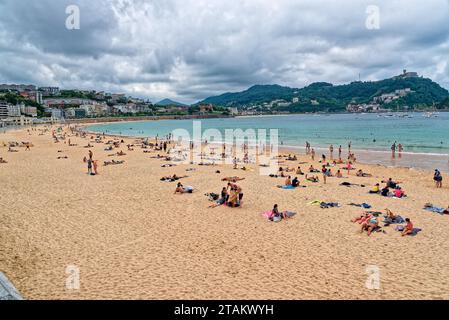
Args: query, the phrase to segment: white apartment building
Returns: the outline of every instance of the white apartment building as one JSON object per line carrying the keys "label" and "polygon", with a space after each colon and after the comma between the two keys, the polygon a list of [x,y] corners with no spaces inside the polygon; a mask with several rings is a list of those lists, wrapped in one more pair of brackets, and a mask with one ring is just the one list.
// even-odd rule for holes
{"label": "white apartment building", "polygon": [[20,117],[21,115],[21,106],[19,105],[8,105],[8,117]]}

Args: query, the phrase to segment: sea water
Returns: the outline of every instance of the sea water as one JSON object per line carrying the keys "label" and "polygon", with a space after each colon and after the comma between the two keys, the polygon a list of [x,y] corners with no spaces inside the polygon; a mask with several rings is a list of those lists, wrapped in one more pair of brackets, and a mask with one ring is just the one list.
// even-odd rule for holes
{"label": "sea water", "polygon": [[[192,133],[194,121],[201,121],[201,130],[218,129],[224,135],[226,129],[278,129],[280,148],[286,148],[303,152],[307,140],[321,157],[321,153],[328,155],[330,145],[334,145],[334,157],[338,155],[338,149],[341,144],[343,150],[342,157],[346,158],[349,141],[358,159],[366,163],[431,169],[449,170],[449,113],[443,112],[429,115],[424,113],[366,114],[319,114],[243,117],[216,119],[190,120],[170,120],[131,122],[119,122],[89,126],[89,131],[127,136],[146,137],[165,136],[177,129],[184,129]],[[402,154],[392,158],[390,148],[394,142],[403,144],[404,150]]]}

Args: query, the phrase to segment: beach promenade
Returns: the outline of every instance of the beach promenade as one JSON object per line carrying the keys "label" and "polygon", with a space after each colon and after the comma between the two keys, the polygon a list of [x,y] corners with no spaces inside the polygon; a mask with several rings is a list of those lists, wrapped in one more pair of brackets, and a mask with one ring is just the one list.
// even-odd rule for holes
{"label": "beach promenade", "polygon": [[[260,175],[258,165],[245,165],[249,170],[233,169],[231,165],[207,166],[181,164],[171,167],[161,166],[170,163],[154,157],[164,152],[141,148],[137,139],[129,138],[111,151],[105,151],[107,138],[98,143],[94,139],[72,135],[65,126],[66,139],[55,143],[51,133],[54,128],[46,132],[21,130],[0,133],[0,155],[7,163],[0,164],[1,199],[0,216],[0,270],[9,278],[25,299],[343,299],[449,299],[449,243],[447,239],[449,228],[449,216],[422,210],[426,202],[445,209],[449,204],[449,176],[443,171],[443,189],[435,189],[432,171],[378,166],[355,163],[354,167],[372,175],[368,177],[357,177],[354,171],[341,170],[344,178],[329,177],[326,184],[307,181],[302,175],[290,174],[299,177],[301,188],[286,190],[275,186],[284,184],[285,178],[274,178]],[[360,225],[350,220],[366,211],[349,203],[371,205],[370,210],[382,212],[387,207],[399,216],[410,218],[421,231],[415,236],[402,237],[392,224],[369,236],[360,232]],[[244,196],[240,208],[221,206],[212,209],[206,193],[218,193],[228,184],[221,179],[232,176],[246,178],[236,183],[243,189]],[[399,199],[367,193],[375,184],[390,177],[399,182],[408,197]],[[261,215],[275,204],[281,209],[298,213],[292,218],[274,224]],[[314,161],[301,153],[296,161],[281,160],[281,166],[295,168],[300,166],[305,173],[311,165],[321,170],[319,155]],[[174,194],[177,182],[162,182],[161,177],[174,175],[189,177],[179,180],[186,186],[194,186],[193,194]],[[98,163],[98,176],[87,175],[87,165],[83,161],[90,149]],[[9,152],[2,142],[32,142],[31,151],[16,147],[17,152]],[[379,286],[369,287],[370,270],[378,270]],[[339,203],[340,207],[322,208],[311,203],[315,201]],[[126,161],[119,165],[103,166],[104,161]],[[352,186],[342,186],[341,182],[350,182]],[[128,151],[127,144],[135,145]],[[116,156],[122,150],[126,155]]]}

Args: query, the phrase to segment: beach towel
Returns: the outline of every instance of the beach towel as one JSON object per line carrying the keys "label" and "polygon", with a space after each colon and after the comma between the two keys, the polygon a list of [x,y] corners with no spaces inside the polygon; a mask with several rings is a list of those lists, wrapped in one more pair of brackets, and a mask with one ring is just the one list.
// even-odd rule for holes
{"label": "beach towel", "polygon": [[272,210],[268,210],[270,211],[267,211],[261,214],[266,218],[269,219],[271,218],[273,214],[272,215]]}
{"label": "beach towel", "polygon": [[403,217],[399,216],[398,216],[394,219],[393,220],[391,219],[386,215],[384,216],[385,220],[382,222],[386,224],[384,225],[387,226],[391,224],[400,224],[405,223],[405,219]]}
{"label": "beach towel", "polygon": [[370,209],[372,206],[366,203],[358,204],[354,203],[350,203],[349,205],[359,207],[366,209]]}
{"label": "beach towel", "polygon": [[321,208],[324,209],[336,207],[340,207],[341,206],[337,203],[329,202],[322,202],[320,205]]}
{"label": "beach towel", "polygon": [[283,213],[289,218],[290,218],[296,215],[296,212],[285,211],[287,212]]}
{"label": "beach towel", "polygon": [[[410,236],[414,236],[418,235],[418,233],[422,231],[422,229],[416,228],[413,229],[411,234],[408,235]],[[397,231],[401,232],[404,231],[405,227],[403,226],[397,226],[396,228],[396,232]]]}
{"label": "beach towel", "polygon": [[424,210],[435,213],[438,213],[442,215],[447,214],[449,214],[449,210],[442,208],[431,206],[433,207],[425,207]]}
{"label": "beach towel", "polygon": [[318,200],[313,200],[315,201],[312,201],[308,204],[311,205],[321,205],[322,201]]}
{"label": "beach towel", "polygon": [[289,186],[282,186],[282,189],[287,190],[293,190],[297,188],[291,185],[287,185]]}

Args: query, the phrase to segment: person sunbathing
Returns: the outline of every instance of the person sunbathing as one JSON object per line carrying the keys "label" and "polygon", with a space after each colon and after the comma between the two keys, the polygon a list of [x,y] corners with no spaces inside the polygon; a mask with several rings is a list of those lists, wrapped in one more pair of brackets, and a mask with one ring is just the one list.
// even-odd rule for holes
{"label": "person sunbathing", "polygon": [[356,176],[359,177],[372,177],[372,175],[367,173],[364,173],[361,169],[357,171]]}
{"label": "person sunbathing", "polygon": [[7,161],[0,157],[0,163],[2,164],[6,164],[7,162]]}
{"label": "person sunbathing", "polygon": [[174,194],[179,193],[181,194],[186,193],[186,190],[181,183],[178,183],[176,188]]}
{"label": "person sunbathing", "polygon": [[389,187],[385,186],[387,187],[385,187],[382,189],[380,194],[382,195],[380,196],[387,197],[390,195],[390,191]]}
{"label": "person sunbathing", "polygon": [[406,225],[405,225],[403,230],[401,234],[401,236],[403,236],[413,234],[414,229],[414,225],[413,224],[409,218],[406,218],[405,221],[406,221]]}
{"label": "person sunbathing", "polygon": [[296,188],[300,186],[299,185],[300,183],[298,178],[296,177],[292,180],[291,185]]}
{"label": "person sunbathing", "polygon": [[386,208],[385,210],[387,215],[387,218],[391,220],[392,221],[394,221],[397,217],[390,209]]}
{"label": "person sunbathing", "polygon": [[241,178],[236,176],[232,177],[226,177],[221,180],[224,181],[235,182],[245,180],[245,178]]}
{"label": "person sunbathing", "polygon": [[164,181],[172,182],[182,179],[189,177],[185,175],[183,176],[177,176],[175,173],[173,176],[169,176],[163,177],[159,180]]}
{"label": "person sunbathing", "polygon": [[127,154],[122,151],[118,151],[120,152],[117,152],[117,156],[124,156]]}
{"label": "person sunbathing", "polygon": [[394,191],[394,197],[398,198],[402,198],[406,196],[404,191],[398,186],[397,186]]}
{"label": "person sunbathing", "polygon": [[352,166],[352,164],[349,160],[346,165],[346,167],[345,165],[342,169],[348,170],[348,171],[356,169]]}
{"label": "person sunbathing", "polygon": [[292,185],[291,176],[290,177],[289,175],[285,181],[284,185],[287,186],[291,186]]}
{"label": "person sunbathing", "polygon": [[386,181],[382,180],[381,183],[386,183],[386,186],[389,188],[395,189],[396,188],[398,184],[403,183],[398,181],[396,182],[392,180],[394,179],[390,178]]}
{"label": "person sunbathing", "polygon": [[226,187],[223,187],[222,191],[221,192],[221,197],[214,203],[209,206],[209,208],[215,208],[222,205],[226,203],[229,196]]}
{"label": "person sunbathing", "polygon": [[306,180],[310,181],[311,182],[315,183],[319,182],[319,177],[317,176],[311,175],[313,176],[309,176],[306,174],[305,176]]}
{"label": "person sunbathing", "polygon": [[379,224],[378,217],[376,216],[372,216],[369,220],[362,224],[361,231],[362,234],[365,230],[367,231],[367,235],[370,236],[373,231],[377,228],[378,228]]}
{"label": "person sunbathing", "polygon": [[338,170],[336,174],[336,177],[339,178],[343,178],[343,176],[341,172],[341,170]]}
{"label": "person sunbathing", "polygon": [[371,194],[378,194],[380,191],[380,185],[378,182],[373,188],[373,189],[368,192]]}
{"label": "person sunbathing", "polygon": [[236,188],[232,187],[229,192],[229,197],[227,202],[228,206],[233,207],[237,207],[238,205],[238,190],[237,192]]}
{"label": "person sunbathing", "polygon": [[354,223],[359,222],[357,223],[361,224],[365,222],[370,219],[371,219],[372,215],[366,212],[364,213],[363,213],[359,216],[355,218],[354,218],[350,221]]}
{"label": "person sunbathing", "polygon": [[309,173],[318,173],[319,171],[319,170],[314,168],[312,164],[309,168]]}
{"label": "person sunbathing", "polygon": [[304,175],[304,174],[301,169],[302,168],[298,166],[297,171],[296,169],[296,174],[299,175]]}

